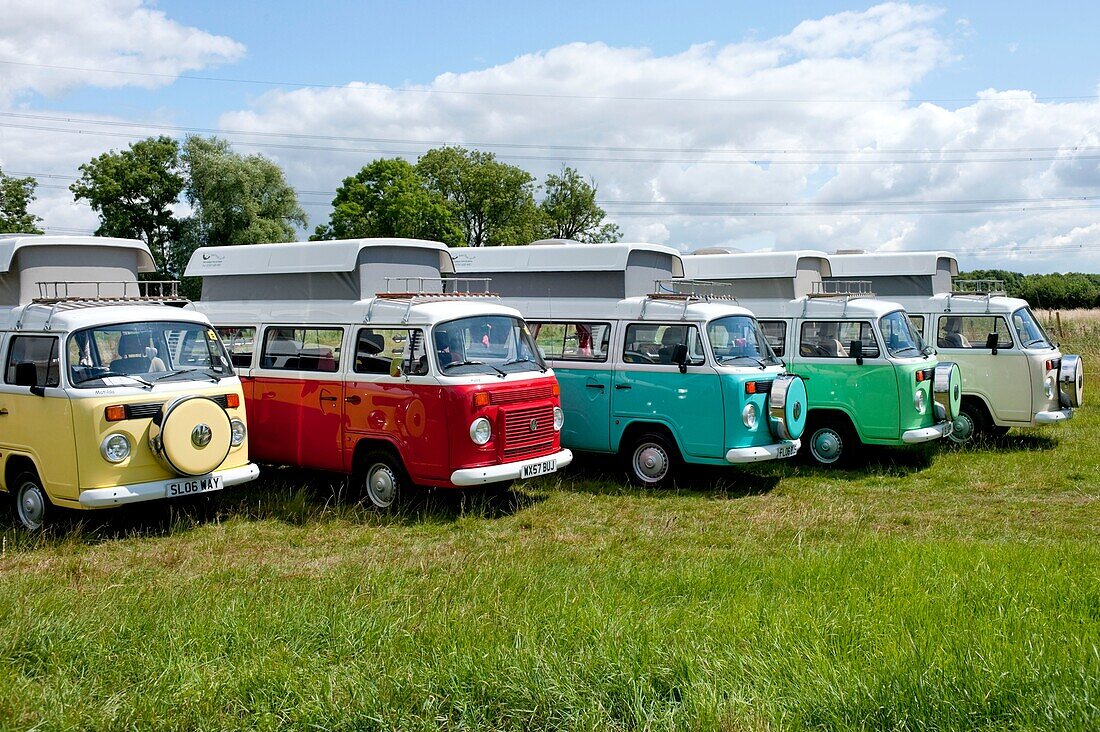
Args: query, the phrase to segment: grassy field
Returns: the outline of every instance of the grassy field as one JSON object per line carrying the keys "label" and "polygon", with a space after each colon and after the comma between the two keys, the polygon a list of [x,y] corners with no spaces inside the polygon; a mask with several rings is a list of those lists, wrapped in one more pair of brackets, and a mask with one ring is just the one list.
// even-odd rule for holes
{"label": "grassy field", "polygon": [[[837,473],[785,465],[695,474],[675,491],[628,489],[606,463],[592,462],[509,495],[423,496],[397,516],[379,516],[346,500],[336,478],[270,470],[262,482],[218,496],[213,502],[105,514],[34,540],[0,524],[0,729],[59,729],[724,729],[1098,729],[1100,718],[1100,408],[1088,407],[1065,427],[1009,434],[1001,443],[977,449],[872,453],[865,468]],[[1098,359],[1100,342],[1092,338],[1064,344]]]}

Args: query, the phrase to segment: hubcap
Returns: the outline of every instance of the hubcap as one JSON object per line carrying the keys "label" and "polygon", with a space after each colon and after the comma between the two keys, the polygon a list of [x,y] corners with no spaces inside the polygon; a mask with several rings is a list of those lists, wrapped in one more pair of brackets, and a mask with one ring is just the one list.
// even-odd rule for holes
{"label": "hubcap", "polygon": [[952,424],[952,431],[949,436],[949,439],[958,444],[963,444],[970,441],[974,435],[974,423],[970,416],[965,413],[961,413],[955,419]]}
{"label": "hubcap", "polygon": [[397,488],[397,478],[391,469],[386,464],[375,464],[368,473],[367,484],[368,496],[375,505],[384,508],[389,507],[393,503]]}
{"label": "hubcap", "polygon": [[840,457],[843,447],[843,443],[839,433],[830,428],[824,428],[815,432],[811,441],[811,451],[816,461],[827,464],[835,463]]}
{"label": "hubcap", "polygon": [[645,482],[652,483],[660,481],[668,472],[669,462],[667,453],[660,445],[653,443],[644,443],[636,449],[633,461],[635,473]]}
{"label": "hubcap", "polygon": [[17,500],[18,513],[20,521],[30,530],[42,528],[45,511],[45,498],[38,487],[31,482],[21,487]]}

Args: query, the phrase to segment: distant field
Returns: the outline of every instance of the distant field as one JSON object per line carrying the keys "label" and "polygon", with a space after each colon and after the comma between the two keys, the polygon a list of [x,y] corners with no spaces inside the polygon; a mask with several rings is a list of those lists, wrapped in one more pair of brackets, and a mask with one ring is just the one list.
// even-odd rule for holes
{"label": "distant field", "polygon": [[[863,469],[835,472],[783,465],[697,474],[675,491],[628,489],[606,462],[591,461],[559,478],[521,486],[514,495],[423,497],[398,516],[379,516],[346,500],[336,478],[269,470],[263,482],[219,496],[214,502],[105,515],[42,539],[28,539],[6,523],[0,533],[0,729],[555,729],[738,730],[811,729],[1100,730],[1100,410],[1090,406],[1061,428],[1012,433],[999,444],[964,450],[874,452]],[[1091,316],[1069,318],[1064,350],[1100,356]]]}

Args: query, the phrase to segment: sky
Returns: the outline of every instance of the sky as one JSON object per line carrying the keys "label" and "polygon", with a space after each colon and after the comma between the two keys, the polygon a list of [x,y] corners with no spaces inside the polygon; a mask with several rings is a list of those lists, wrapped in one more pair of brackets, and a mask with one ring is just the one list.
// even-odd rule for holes
{"label": "sky", "polygon": [[67,192],[81,162],[151,134],[220,133],[242,153],[263,153],[283,166],[314,226],[325,221],[339,181],[376,157],[409,156],[446,142],[485,149],[541,178],[567,164],[597,184],[598,199],[628,240],[660,242],[687,251],[715,245],[741,249],[954,250],[965,269],[1001,267],[1022,271],[1100,270],[1100,57],[1094,42],[1100,4],[977,2],[911,4],[676,2],[249,2],[106,0],[0,0],[0,169],[40,180],[34,211],[57,233],[93,231],[97,216]]}

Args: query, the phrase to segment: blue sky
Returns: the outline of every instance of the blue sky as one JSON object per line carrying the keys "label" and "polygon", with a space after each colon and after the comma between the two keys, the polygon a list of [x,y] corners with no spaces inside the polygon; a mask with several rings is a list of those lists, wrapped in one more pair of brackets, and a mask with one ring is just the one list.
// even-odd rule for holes
{"label": "blue sky", "polygon": [[[1100,269],[1100,55],[1095,49],[1100,3],[776,3],[256,2],[85,0],[76,14],[67,0],[6,0],[9,11],[0,27],[0,60],[41,66],[0,65],[0,166],[46,176],[36,206],[50,228],[94,229],[95,215],[68,195],[66,179],[89,157],[154,131],[153,124],[265,133],[229,137],[242,152],[260,152],[278,161],[301,194],[313,226],[325,219],[331,191],[358,167],[396,147],[412,158],[431,140],[530,145],[497,153],[541,178],[568,162],[593,179],[626,236],[682,247],[958,249],[966,265],[1065,270],[1067,263]],[[694,154],[635,153],[648,160],[624,160],[620,148],[703,150]],[[314,84],[320,87],[192,80],[187,75]],[[292,135],[321,135],[313,150],[286,144]],[[620,97],[683,97],[710,102],[624,101]],[[347,142],[346,137],[411,140],[407,145]],[[670,202],[729,204],[706,213]],[[11,119],[12,112],[65,119]],[[557,99],[522,97],[530,92],[566,95]],[[843,105],[822,100],[849,98],[869,101]]]}

